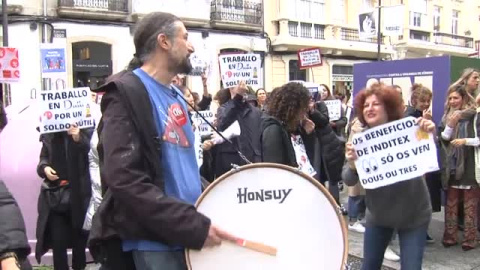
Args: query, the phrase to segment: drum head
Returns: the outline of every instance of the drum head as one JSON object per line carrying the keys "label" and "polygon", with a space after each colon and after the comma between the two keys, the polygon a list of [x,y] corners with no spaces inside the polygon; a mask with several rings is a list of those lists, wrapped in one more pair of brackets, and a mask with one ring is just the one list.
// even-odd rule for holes
{"label": "drum head", "polygon": [[343,218],[336,208],[334,200],[316,180],[290,167],[276,164],[261,163],[245,166],[226,174],[210,185],[197,202],[198,211],[209,217],[214,225],[240,238],[272,247],[276,249],[276,255],[271,255],[253,250],[234,243],[224,241],[220,247],[206,248],[200,251],[187,250],[187,261],[189,269],[202,270],[227,269],[231,270],[260,269],[264,270],[295,269],[343,269],[347,256],[347,241],[345,225]]}

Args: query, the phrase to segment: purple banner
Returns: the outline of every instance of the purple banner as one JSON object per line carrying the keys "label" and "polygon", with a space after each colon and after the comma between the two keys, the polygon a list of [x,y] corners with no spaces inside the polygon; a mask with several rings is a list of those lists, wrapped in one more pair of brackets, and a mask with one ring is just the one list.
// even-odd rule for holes
{"label": "purple banner", "polygon": [[419,83],[431,89],[433,93],[432,108],[433,117],[436,123],[439,123],[443,114],[447,91],[450,84],[450,60],[449,56],[444,56],[440,57],[436,57],[416,59],[409,59],[392,61],[376,62],[357,64],[354,65],[354,87],[353,94],[354,96],[369,83],[375,81],[382,82],[388,85],[397,85],[401,87],[404,100],[406,104],[410,104],[410,87],[415,83]]}

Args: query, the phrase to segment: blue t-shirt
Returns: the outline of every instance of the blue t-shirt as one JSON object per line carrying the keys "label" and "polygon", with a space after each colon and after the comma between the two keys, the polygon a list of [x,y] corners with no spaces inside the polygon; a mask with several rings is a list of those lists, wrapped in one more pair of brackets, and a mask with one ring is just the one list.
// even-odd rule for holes
{"label": "blue t-shirt", "polygon": [[[141,80],[145,86],[149,95],[152,104],[154,117],[157,124],[157,128],[162,139],[162,159],[161,161],[165,186],[166,195],[173,197],[193,205],[201,194],[201,185],[199,172],[195,155],[194,144],[194,135],[187,111],[187,106],[183,99],[178,96],[183,94],[177,89],[166,87],[158,82],[141,69],[137,69],[133,71]],[[123,249],[126,251],[134,250],[151,251],[164,251],[181,250],[183,247],[171,247],[161,243],[157,242],[142,240],[128,240],[123,242]]]}

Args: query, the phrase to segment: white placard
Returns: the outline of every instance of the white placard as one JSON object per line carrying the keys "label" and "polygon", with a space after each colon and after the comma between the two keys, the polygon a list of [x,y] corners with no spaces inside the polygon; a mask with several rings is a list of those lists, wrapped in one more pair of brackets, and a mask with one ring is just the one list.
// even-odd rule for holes
{"label": "white placard", "polygon": [[396,36],[403,35],[403,29],[404,7],[402,4],[397,6],[388,6],[382,7],[382,12],[383,12],[382,16],[383,20],[382,27],[382,34],[386,36]]}
{"label": "white placard", "polygon": [[91,93],[89,87],[85,87],[81,88],[73,88],[57,91],[43,91],[39,93],[39,103],[41,123],[40,133],[48,133],[64,131],[68,130],[73,123],[76,123],[81,129],[95,126],[91,108]]}
{"label": "white placard", "polygon": [[219,57],[221,76],[224,86],[225,87],[230,87],[238,85],[239,81],[244,81],[248,85],[254,88],[262,87],[260,79],[262,70],[261,65],[262,60],[260,54],[228,54],[224,55],[220,55]]}
{"label": "white placard", "polygon": [[342,106],[341,101],[337,99],[338,100],[325,100],[324,102],[328,108],[329,116],[330,121],[335,121],[340,119],[341,117],[341,108]]}
{"label": "white placard", "polygon": [[317,66],[322,65],[322,60],[321,53],[319,48],[310,48],[312,49],[307,49],[298,51],[299,67],[301,68],[305,68]]}
{"label": "white placard", "polygon": [[[192,120],[195,126],[195,128],[199,130],[199,132],[200,136],[209,135],[213,133],[213,131],[209,125],[196,113],[195,112],[192,116]],[[213,124],[213,123],[215,119],[215,113],[209,110],[205,110],[207,111],[199,111],[200,114],[208,121]]]}
{"label": "white placard", "polygon": [[379,126],[354,135],[352,142],[358,157],[355,164],[362,186],[366,189],[373,189],[390,185],[424,175],[425,173],[435,171],[439,169],[437,159],[436,146],[434,142],[433,135],[422,131],[416,124],[416,119],[413,117],[408,117]]}
{"label": "white placard", "polygon": [[291,136],[292,146],[293,146],[299,170],[308,175],[314,177],[317,173],[312,166],[307,154],[303,140],[302,141],[301,135],[293,135]]}

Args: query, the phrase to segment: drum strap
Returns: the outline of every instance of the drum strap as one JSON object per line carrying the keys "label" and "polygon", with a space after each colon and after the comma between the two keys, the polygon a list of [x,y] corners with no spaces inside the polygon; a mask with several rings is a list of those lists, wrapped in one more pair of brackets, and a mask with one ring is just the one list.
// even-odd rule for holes
{"label": "drum strap", "polygon": [[178,95],[180,98],[184,100],[187,105],[188,106],[194,110],[197,115],[211,127],[213,131],[217,133],[222,139],[232,145],[232,146],[238,154],[243,161],[247,164],[252,164],[252,162],[247,159],[247,158],[230,139],[227,138],[212,125],[196,108],[187,102],[183,95]]}

